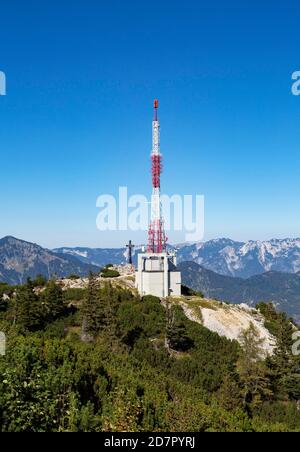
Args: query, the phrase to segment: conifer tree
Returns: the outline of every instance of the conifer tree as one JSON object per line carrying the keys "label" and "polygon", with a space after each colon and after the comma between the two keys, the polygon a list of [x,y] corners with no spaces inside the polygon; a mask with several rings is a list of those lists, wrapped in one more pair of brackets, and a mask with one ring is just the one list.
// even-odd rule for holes
{"label": "conifer tree", "polygon": [[249,414],[256,408],[266,399],[270,399],[272,395],[268,370],[263,360],[263,353],[262,344],[263,340],[259,337],[258,332],[253,323],[251,323],[248,329],[242,333],[240,339],[242,347],[242,351],[237,366],[242,385],[242,395],[245,409],[247,410]]}
{"label": "conifer tree", "polygon": [[65,313],[65,309],[62,288],[52,279],[47,285],[46,289],[42,294],[43,301],[45,310],[45,319],[48,323],[58,318]]}
{"label": "conifer tree", "polygon": [[111,283],[107,283],[104,287],[101,292],[100,300],[102,305],[104,309],[104,329],[108,342],[112,346],[116,342],[117,334],[117,310],[119,303],[119,294],[117,290],[112,287]]}
{"label": "conifer tree", "polygon": [[221,406],[225,409],[229,411],[233,411],[240,407],[242,401],[241,390],[240,386],[237,382],[232,375],[225,375],[223,383],[219,390],[217,395],[217,399]]}
{"label": "conifer tree", "polygon": [[289,397],[298,400],[300,397],[300,378],[298,370],[300,365],[299,357],[295,357],[292,353],[293,335],[295,328],[290,321],[286,318],[285,314],[280,313],[278,316],[277,344],[274,355],[268,360],[268,364],[272,372],[274,390],[279,398],[283,398]]}
{"label": "conifer tree", "polygon": [[27,284],[18,288],[14,302],[13,311],[13,323],[18,325],[21,327],[30,331],[33,331],[37,329],[41,326],[43,319],[43,311],[42,306],[38,297],[34,292],[34,288],[31,280],[28,278]]}
{"label": "conifer tree", "polygon": [[98,331],[99,325],[99,320],[97,317],[97,290],[95,278],[94,274],[90,272],[87,293],[82,306],[82,340],[89,342],[93,340]]}
{"label": "conifer tree", "polygon": [[166,310],[166,344],[167,348],[170,348],[177,351],[185,351],[193,346],[193,341],[188,337],[185,325],[182,321],[178,320],[176,315],[177,313],[176,307],[173,306],[169,303],[167,303]]}

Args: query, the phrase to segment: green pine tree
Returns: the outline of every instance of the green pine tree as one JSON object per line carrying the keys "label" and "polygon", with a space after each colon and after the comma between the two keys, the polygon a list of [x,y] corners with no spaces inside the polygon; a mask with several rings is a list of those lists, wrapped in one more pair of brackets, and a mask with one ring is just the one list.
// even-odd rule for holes
{"label": "green pine tree", "polygon": [[237,409],[241,406],[242,402],[241,388],[239,384],[232,375],[225,375],[222,385],[219,390],[217,395],[217,399],[220,405],[225,409],[231,412]]}
{"label": "green pine tree", "polygon": [[182,352],[189,350],[193,345],[193,341],[188,337],[186,329],[184,322],[177,318],[179,314],[176,307],[167,302],[166,311],[166,344],[167,348],[177,351]]}
{"label": "green pine tree", "polygon": [[117,312],[120,300],[119,295],[120,295],[118,291],[112,287],[111,283],[107,283],[102,290],[100,296],[99,300],[104,310],[104,331],[109,345],[112,346],[116,343],[117,335],[118,335],[117,328]]}
{"label": "green pine tree", "polygon": [[271,398],[273,394],[271,389],[270,378],[267,368],[263,359],[263,353],[262,344],[263,340],[259,337],[258,332],[253,323],[251,323],[248,329],[242,333],[240,339],[242,347],[242,351],[237,364],[237,368],[242,385],[242,394],[244,406],[249,414],[260,405],[263,401]]}
{"label": "green pine tree", "polygon": [[66,310],[65,308],[62,288],[52,279],[47,285],[45,290],[42,294],[43,304],[44,304],[46,321],[50,322],[55,320],[64,314]]}
{"label": "green pine tree", "polygon": [[282,399],[289,398],[299,400],[300,396],[300,378],[298,370],[300,365],[299,357],[293,356],[292,351],[293,339],[293,335],[295,328],[290,321],[286,318],[285,314],[278,314],[277,327],[277,344],[274,355],[268,360],[268,364],[271,370],[273,379],[273,386],[278,398]]}
{"label": "green pine tree", "polygon": [[93,340],[97,334],[99,329],[99,323],[98,302],[96,282],[94,274],[90,273],[88,287],[86,296],[83,302],[82,309],[82,341],[89,342]]}
{"label": "green pine tree", "polygon": [[37,330],[42,325],[44,316],[43,307],[37,295],[34,291],[34,288],[31,280],[28,278],[27,284],[18,288],[16,294],[13,305],[13,313],[12,317],[13,323],[27,330],[32,331]]}

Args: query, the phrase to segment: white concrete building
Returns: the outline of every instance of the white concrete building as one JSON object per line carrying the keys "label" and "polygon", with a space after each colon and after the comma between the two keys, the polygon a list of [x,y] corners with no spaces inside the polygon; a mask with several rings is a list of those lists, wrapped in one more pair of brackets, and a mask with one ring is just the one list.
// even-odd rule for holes
{"label": "white concrete building", "polygon": [[138,268],[136,272],[136,286],[140,295],[142,296],[147,295],[153,295],[162,298],[170,296],[181,296],[181,273],[176,268],[176,255],[165,252],[166,253],[147,253],[138,255]]}

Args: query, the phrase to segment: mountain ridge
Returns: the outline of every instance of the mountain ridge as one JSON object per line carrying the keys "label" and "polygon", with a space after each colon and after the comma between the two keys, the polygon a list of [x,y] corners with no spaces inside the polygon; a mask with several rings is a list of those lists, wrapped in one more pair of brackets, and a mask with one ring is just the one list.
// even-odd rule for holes
{"label": "mountain ridge", "polygon": [[12,236],[6,236],[0,240],[0,280],[13,285],[23,284],[29,277],[33,278],[40,274],[48,278],[55,276],[59,277],[63,277],[75,272],[80,276],[85,276],[91,270],[95,271],[100,269],[90,264],[84,264],[77,259],[71,256],[64,256],[44,248],[37,244],[18,239]]}
{"label": "mountain ridge", "polygon": [[[267,241],[256,241],[240,242],[225,238],[211,240],[206,242],[199,242],[191,244],[180,244],[174,247],[178,249],[178,262],[193,261],[221,275],[239,277],[246,279],[257,274],[262,274],[273,270],[288,273],[296,273],[300,271],[300,238],[290,239],[274,239]],[[126,261],[125,252],[125,248],[99,248],[77,247],[73,248],[67,247],[54,249],[53,251],[62,254],[76,255],[83,263],[91,263],[103,266],[108,260],[115,264],[122,264]]]}
{"label": "mountain ridge", "polygon": [[[206,296],[223,301],[227,301],[235,304],[246,303],[253,306],[260,301],[273,301],[279,309],[285,311],[299,321],[300,317],[300,271],[290,272],[284,272],[272,269],[266,272],[262,272],[243,278],[232,274],[228,275],[228,271],[218,271],[224,265],[224,260],[217,261],[221,250],[227,250],[228,243],[237,248],[241,247],[241,242],[235,242],[229,239],[220,239],[200,244],[188,245],[178,249],[179,267],[182,272],[183,283],[192,288],[204,292]],[[74,273],[80,276],[86,276],[90,271],[99,272],[99,268],[109,263],[117,265],[126,263],[125,249],[94,249],[81,247],[50,250],[44,248],[39,245],[12,237],[8,236],[0,239],[0,281],[6,282],[12,285],[23,284],[28,277],[35,278],[39,273],[48,278],[55,277],[62,278]],[[273,240],[270,246],[282,247],[278,252],[282,254],[284,248],[288,254],[292,246],[297,256],[298,239],[288,239],[284,240]],[[194,254],[194,261],[189,259],[190,255],[197,247],[207,254],[201,258],[207,265],[201,265],[196,261],[200,258],[198,253]],[[257,242],[247,242],[247,248],[257,249]],[[297,269],[295,262],[292,269]]]}
{"label": "mountain ridge", "polygon": [[273,239],[269,241],[259,241],[237,242],[230,239],[218,239],[206,242],[202,242],[185,246],[179,249],[179,261],[193,261],[217,273],[229,276],[247,278],[259,274],[274,270],[289,273],[297,273],[300,269],[300,238],[291,239]]}

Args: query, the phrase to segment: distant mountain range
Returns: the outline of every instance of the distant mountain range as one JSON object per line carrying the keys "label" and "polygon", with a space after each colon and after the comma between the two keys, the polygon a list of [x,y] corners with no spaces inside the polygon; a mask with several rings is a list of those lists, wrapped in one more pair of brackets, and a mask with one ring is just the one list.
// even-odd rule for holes
{"label": "distant mountain range", "polygon": [[54,277],[64,277],[72,274],[76,274],[80,276],[84,276],[88,274],[90,270],[99,271],[99,268],[88,263],[83,263],[75,257],[68,255],[57,254],[32,243],[27,242],[11,237],[6,237],[0,240],[0,281],[6,282],[12,285],[22,284],[30,277],[35,278],[39,273],[48,278]]}
{"label": "distant mountain range", "polygon": [[71,248],[65,247],[63,248],[58,248],[53,250],[54,253],[66,256],[70,256],[79,259],[82,263],[90,265],[90,264],[102,267],[108,264],[121,265],[126,263],[126,250],[123,248],[109,249],[111,248],[89,248],[79,247]]}
{"label": "distant mountain range", "polygon": [[[255,242],[241,243],[232,241],[228,239],[221,239],[193,245],[187,244],[178,246],[179,266],[182,272],[183,283],[197,290],[201,290],[208,297],[233,303],[239,303],[243,302],[253,305],[260,301],[274,301],[280,309],[300,320],[300,239],[273,240],[269,242]],[[14,285],[24,283],[28,277],[34,277],[41,274],[48,278],[55,277],[65,277],[75,273],[80,276],[86,276],[91,270],[95,272],[108,263],[115,264],[124,264],[126,260],[125,249],[61,248],[50,251],[34,244],[11,237],[6,237],[0,240],[0,280]]]}
{"label": "distant mountain range", "polygon": [[276,239],[268,241],[250,241],[246,243],[233,241],[229,239],[218,239],[203,243],[199,243],[188,245],[182,245],[178,252],[178,257],[180,262],[187,261],[193,261],[206,268],[222,275],[246,278],[268,272],[273,271],[291,273],[296,273],[300,271],[300,239],[286,239],[280,240]]}
{"label": "distant mountain range", "polygon": [[184,262],[178,265],[182,273],[183,284],[195,290],[203,292],[206,297],[235,304],[244,303],[255,306],[259,301],[269,302],[273,302],[279,310],[286,312],[300,323],[300,272],[295,274],[278,272],[273,271],[251,277],[246,279],[221,275],[205,268],[194,262]]}
{"label": "distant mountain range", "polygon": [[[250,241],[246,243],[238,242],[227,239],[218,239],[202,243],[190,244],[186,244],[178,246],[178,262],[193,261],[206,268],[222,275],[246,278],[267,272],[274,271],[290,273],[296,273],[300,271],[300,239],[291,239],[263,241]],[[126,260],[124,248],[116,249],[67,248],[54,249],[56,253],[78,257],[83,263],[104,266],[107,262],[115,264],[123,264]]]}

